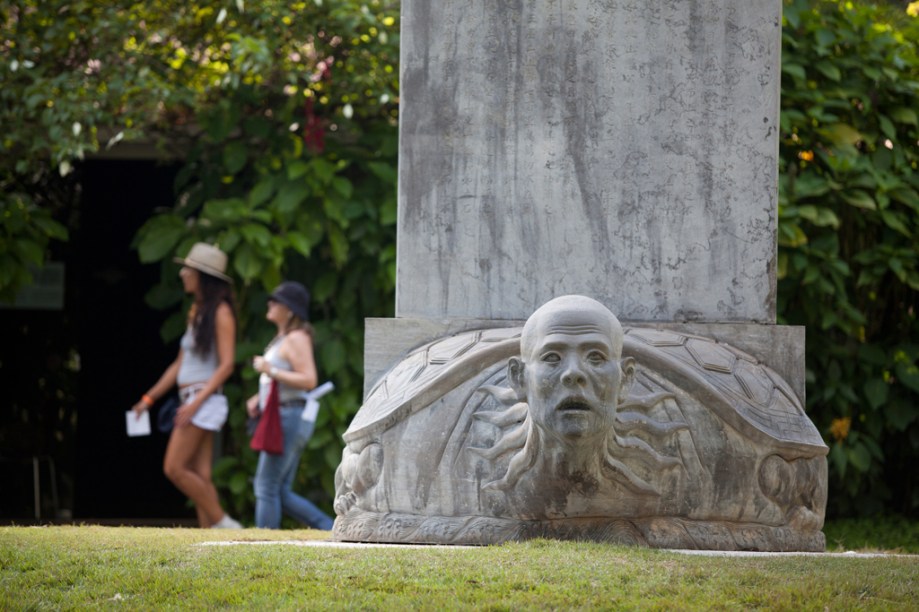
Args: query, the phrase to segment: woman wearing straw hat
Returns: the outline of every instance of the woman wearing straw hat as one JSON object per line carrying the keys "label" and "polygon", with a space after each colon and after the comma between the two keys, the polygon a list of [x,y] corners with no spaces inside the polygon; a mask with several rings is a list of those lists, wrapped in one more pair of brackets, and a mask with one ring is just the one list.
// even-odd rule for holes
{"label": "woman wearing straw hat", "polygon": [[233,371],[236,327],[231,280],[226,274],[227,256],[218,247],[203,243],[196,243],[184,259],[176,258],[183,266],[179,273],[185,292],[194,296],[194,302],[189,311],[187,331],[182,338],[177,358],[132,408],[138,414],[150,409],[156,401],[178,385],[181,404],[176,412],[163,464],[165,474],[173,484],[194,502],[200,527],[241,528],[240,524],[222,510],[211,477],[214,432],[219,431],[227,419],[228,411],[227,399],[221,392],[221,387]]}
{"label": "woman wearing straw hat", "polygon": [[282,512],[302,523],[317,529],[331,530],[333,520],[307,499],[293,492],[292,487],[302,452],[311,437],[315,424],[317,395],[313,392],[311,401],[308,391],[315,388],[318,380],[313,352],[312,331],[308,315],[310,296],[308,290],[299,282],[287,281],[282,283],[269,295],[266,319],[277,326],[277,333],[263,354],[253,358],[253,368],[260,373],[259,392],[248,400],[247,407],[250,417],[257,418],[265,406],[272,384],[276,383],[283,440],[283,452],[277,455],[261,450],[254,480],[254,490],[256,498],[255,527],[275,529],[280,527]]}

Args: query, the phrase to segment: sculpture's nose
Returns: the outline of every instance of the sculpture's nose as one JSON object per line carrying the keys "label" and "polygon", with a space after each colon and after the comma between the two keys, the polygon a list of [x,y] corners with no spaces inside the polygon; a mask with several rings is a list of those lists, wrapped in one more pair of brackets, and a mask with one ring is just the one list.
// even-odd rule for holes
{"label": "sculpture's nose", "polygon": [[561,378],[563,384],[567,386],[578,386],[586,383],[586,377],[577,359],[575,358],[570,358],[566,360],[563,372]]}

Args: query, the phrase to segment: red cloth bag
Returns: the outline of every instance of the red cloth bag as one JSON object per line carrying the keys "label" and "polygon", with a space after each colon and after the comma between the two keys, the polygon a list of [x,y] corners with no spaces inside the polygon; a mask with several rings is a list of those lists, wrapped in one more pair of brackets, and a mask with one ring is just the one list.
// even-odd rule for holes
{"label": "red cloth bag", "polygon": [[265,406],[250,443],[250,447],[254,450],[266,452],[270,454],[279,455],[283,454],[283,434],[279,406],[279,394],[276,381],[272,380]]}

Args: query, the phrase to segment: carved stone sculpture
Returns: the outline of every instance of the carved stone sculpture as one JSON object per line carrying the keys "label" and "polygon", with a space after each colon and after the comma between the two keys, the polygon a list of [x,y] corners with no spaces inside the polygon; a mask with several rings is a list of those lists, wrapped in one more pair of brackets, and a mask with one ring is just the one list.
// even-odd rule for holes
{"label": "carved stone sculpture", "polygon": [[769,367],[729,345],[677,332],[623,327],[605,306],[584,296],[563,296],[540,307],[521,328],[492,329],[463,333],[427,344],[408,355],[376,385],[344,435],[346,446],[336,477],[334,540],[458,544],[485,544],[539,537],[597,540],[665,548],[823,551],[823,523],[827,487],[826,447],[789,385]]}

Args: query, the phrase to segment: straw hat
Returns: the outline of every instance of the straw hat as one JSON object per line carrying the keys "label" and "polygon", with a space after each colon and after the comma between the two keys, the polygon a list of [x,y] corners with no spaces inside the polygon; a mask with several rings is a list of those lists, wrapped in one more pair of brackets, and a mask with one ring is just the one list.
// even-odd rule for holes
{"label": "straw hat", "polygon": [[178,257],[174,259],[175,262],[228,282],[232,279],[225,274],[227,263],[227,255],[215,246],[204,243],[195,243],[184,260]]}

